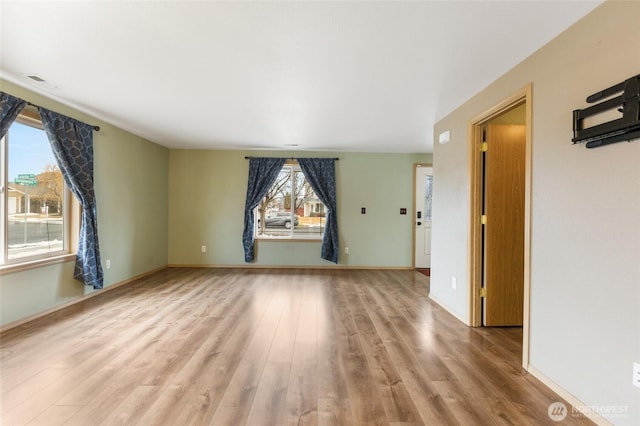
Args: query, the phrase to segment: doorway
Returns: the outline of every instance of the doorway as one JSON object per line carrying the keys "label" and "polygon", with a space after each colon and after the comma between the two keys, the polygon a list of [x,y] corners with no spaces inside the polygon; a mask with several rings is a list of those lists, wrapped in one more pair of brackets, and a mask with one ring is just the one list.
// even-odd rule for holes
{"label": "doorway", "polygon": [[415,164],[414,170],[414,268],[430,277],[431,261],[431,242],[432,220],[433,171],[433,167],[429,164]]}
{"label": "doorway", "polygon": [[523,326],[523,367],[528,368],[529,314],[530,227],[531,152],[531,84],[512,96],[474,119],[470,123],[471,220],[470,225],[470,308],[471,326]]}
{"label": "doorway", "polygon": [[[483,201],[482,228],[483,238],[482,265],[483,271],[482,282],[483,292],[481,296],[482,306],[482,326],[522,326],[523,321],[524,263],[524,183],[525,137],[526,123],[518,124],[518,120],[504,120],[505,116],[525,117],[523,104],[489,122],[483,128]],[[510,124],[498,124],[503,121]]]}

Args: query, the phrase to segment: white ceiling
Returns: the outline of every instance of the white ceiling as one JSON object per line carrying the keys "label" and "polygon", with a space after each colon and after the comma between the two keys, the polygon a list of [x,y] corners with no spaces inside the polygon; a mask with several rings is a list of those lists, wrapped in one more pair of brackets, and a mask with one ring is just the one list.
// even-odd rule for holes
{"label": "white ceiling", "polygon": [[[0,4],[1,24],[0,76],[169,148],[335,150],[375,152],[433,152],[433,124],[596,7],[601,1],[486,1],[360,2],[67,1],[28,2],[3,0]],[[37,84],[25,76],[35,74],[47,80]]]}

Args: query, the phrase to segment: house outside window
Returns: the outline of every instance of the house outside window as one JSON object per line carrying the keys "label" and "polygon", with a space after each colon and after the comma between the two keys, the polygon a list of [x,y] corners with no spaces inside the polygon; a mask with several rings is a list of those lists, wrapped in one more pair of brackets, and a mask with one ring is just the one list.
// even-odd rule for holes
{"label": "house outside window", "polygon": [[255,222],[256,226],[255,235],[259,238],[321,239],[324,233],[326,217],[326,208],[319,200],[295,161],[284,165],[277,178],[261,202],[255,210],[256,217]]}
{"label": "house outside window", "polygon": [[36,112],[26,108],[11,126],[5,136],[0,142],[0,184],[2,195],[0,202],[1,227],[0,232],[0,266],[17,264],[69,253],[69,211],[70,195],[54,157],[48,139]]}

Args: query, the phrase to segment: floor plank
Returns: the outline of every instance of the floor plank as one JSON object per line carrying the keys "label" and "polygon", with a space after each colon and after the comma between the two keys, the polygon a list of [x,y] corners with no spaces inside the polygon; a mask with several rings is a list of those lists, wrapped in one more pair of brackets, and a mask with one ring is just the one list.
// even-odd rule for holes
{"label": "floor plank", "polygon": [[[429,277],[412,271],[374,270],[240,269],[170,268],[8,331],[0,337],[0,424],[5,425],[316,425],[526,425],[556,424],[546,414],[550,404],[561,399],[520,367],[522,331],[518,328],[468,328],[428,299]],[[563,425],[591,425],[585,418],[569,417]]]}

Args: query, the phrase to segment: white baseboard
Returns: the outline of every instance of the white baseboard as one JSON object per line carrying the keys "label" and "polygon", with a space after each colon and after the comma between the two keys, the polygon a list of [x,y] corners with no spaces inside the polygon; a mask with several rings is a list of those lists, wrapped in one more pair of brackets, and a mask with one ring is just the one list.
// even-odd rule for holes
{"label": "white baseboard", "polygon": [[[569,392],[557,384],[538,370],[529,365],[527,369],[528,372],[537,379],[574,407],[586,407],[587,405]],[[613,426],[613,424],[603,417],[591,410],[586,410],[580,412],[599,426]]]}
{"label": "white baseboard", "polygon": [[360,266],[338,265],[275,265],[237,264],[169,264],[168,268],[208,268],[231,269],[315,269],[338,270],[414,270],[414,268],[410,266]]}
{"label": "white baseboard", "polygon": [[106,292],[130,283],[144,277],[160,271],[166,269],[168,266],[163,266],[141,274],[108,286],[99,291],[95,291],[86,295],[77,298],[73,300],[43,311],[15,321],[6,324],[0,327],[0,334],[12,329],[20,326],[66,308],[73,305],[94,297],[104,294]]}
{"label": "white baseboard", "polygon": [[467,318],[464,318],[449,306],[441,301],[430,293],[428,297],[431,300],[439,306],[464,324],[468,326],[470,326],[470,324]]}
{"label": "white baseboard", "polygon": [[[557,384],[552,380],[530,365],[525,368],[529,373],[558,395],[558,396],[566,401],[574,407],[587,407],[587,404],[581,401],[569,392]],[[599,426],[613,426],[612,423],[592,410],[584,410],[579,412]],[[465,324],[469,326],[470,324],[450,307],[437,298],[430,294],[429,298],[440,307]],[[568,407],[569,411],[572,410]]]}

